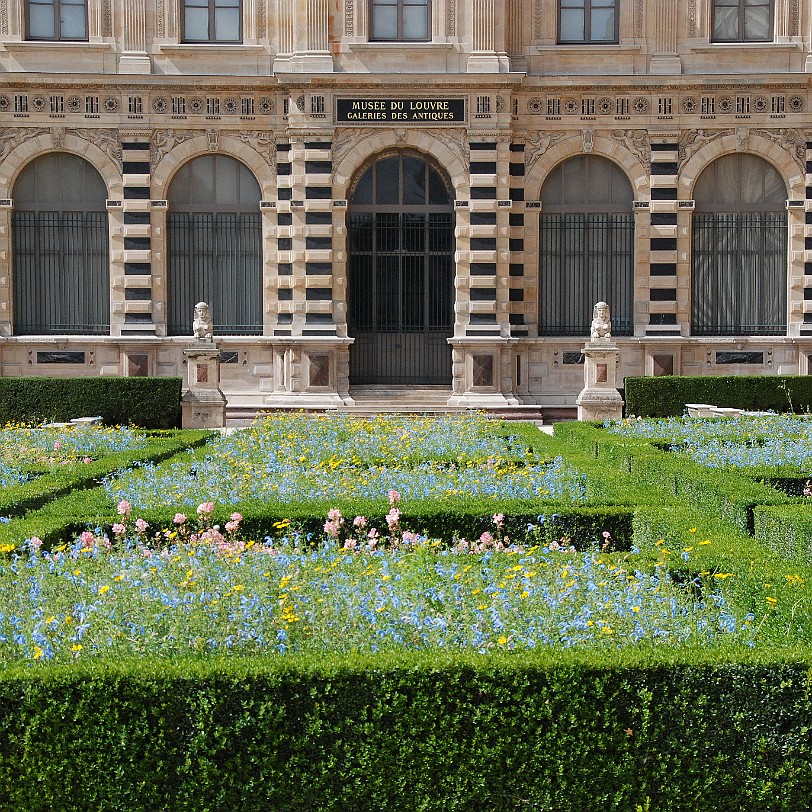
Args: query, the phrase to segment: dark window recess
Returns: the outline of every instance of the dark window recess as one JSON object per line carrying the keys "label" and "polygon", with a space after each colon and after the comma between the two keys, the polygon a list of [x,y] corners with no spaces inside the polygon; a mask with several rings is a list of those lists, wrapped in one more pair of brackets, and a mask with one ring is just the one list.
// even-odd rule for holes
{"label": "dark window recess", "polygon": [[496,324],[496,314],[470,314],[470,325],[485,325]]}
{"label": "dark window recess", "polygon": [[292,213],[279,213],[277,216],[277,224],[280,226],[292,226]]}
{"label": "dark window recess", "polygon": [[312,174],[332,174],[332,161],[305,161],[305,172]]}
{"label": "dark window recess", "polygon": [[807,200],[812,199],[812,186],[807,186],[805,192],[805,197]]}
{"label": "dark window recess", "polygon": [[651,238],[651,251],[675,251],[677,248],[677,238]]}
{"label": "dark window recess", "polygon": [[678,164],[675,162],[652,162],[651,166],[652,176],[667,176],[676,175],[678,171]]}
{"label": "dark window recess", "polygon": [[509,250],[512,252],[519,252],[524,251],[524,240],[520,238],[510,238],[509,241]]}
{"label": "dark window recess", "polygon": [[805,313],[804,316],[804,324],[812,324],[812,313]]}
{"label": "dark window recess", "polygon": [[803,292],[803,299],[806,301],[812,300],[812,288],[805,288]]}
{"label": "dark window recess", "polygon": [[220,351],[220,364],[234,364],[238,363],[238,351]]}
{"label": "dark window recess", "polygon": [[331,187],[307,187],[305,196],[307,200],[327,200],[331,199],[332,193]]}
{"label": "dark window recess", "polygon": [[149,275],[151,272],[151,267],[150,263],[125,262],[124,267],[124,271],[126,275]]}
{"label": "dark window recess", "polygon": [[47,351],[36,353],[37,364],[85,364],[85,353],[74,351]]}
{"label": "dark window recess", "polygon": [[812,275],[812,262],[806,262],[804,266],[804,269],[805,275]]}
{"label": "dark window recess", "polygon": [[277,163],[277,176],[289,176],[292,171],[292,164],[287,162],[283,163]]}
{"label": "dark window recess", "polygon": [[470,268],[470,275],[496,275],[496,263],[471,263]]}
{"label": "dark window recess", "polygon": [[495,174],[497,170],[497,166],[495,161],[472,161],[470,164],[470,174]]}
{"label": "dark window recess", "polygon": [[521,263],[510,263],[509,268],[509,275],[512,277],[524,277],[524,265]]}
{"label": "dark window recess", "polygon": [[812,211],[809,211],[805,212],[805,222],[807,225],[812,224]]}
{"label": "dark window recess", "polygon": [[665,212],[655,212],[650,214],[650,225],[677,225],[677,218],[678,216],[676,212],[671,213]]}
{"label": "dark window recess", "polygon": [[764,364],[764,352],[736,351],[731,351],[729,352],[716,352],[716,364],[720,365],[729,364]]}
{"label": "dark window recess", "polygon": [[311,250],[328,250],[332,249],[332,237],[312,237],[308,236],[306,239],[306,249]]}
{"label": "dark window recess", "polygon": [[522,188],[510,188],[509,191],[509,199],[512,201],[520,202],[525,200],[525,190]]}
{"label": "dark window recess", "polygon": [[496,288],[470,288],[470,297],[471,301],[496,301]]}
{"label": "dark window recess", "polygon": [[151,246],[151,239],[148,237],[124,237],[124,250],[150,250]]}
{"label": "dark window recess", "polygon": [[512,143],[509,148],[511,152],[518,152],[523,153],[525,150],[525,144],[521,143]]}
{"label": "dark window recess", "polygon": [[509,172],[510,176],[519,177],[523,177],[525,174],[525,163],[509,163]]}
{"label": "dark window recess", "polygon": [[147,161],[123,161],[123,174],[150,174],[150,163]]}
{"label": "dark window recess", "polygon": [[650,268],[650,276],[672,276],[677,274],[677,267],[676,263],[651,263]]}
{"label": "dark window recess", "polygon": [[469,145],[469,149],[472,151],[491,150],[495,150],[497,146],[496,142],[471,142]]}
{"label": "dark window recess", "polygon": [[280,263],[277,267],[277,271],[278,275],[292,275],[292,263]]}
{"label": "dark window recess", "polygon": [[672,187],[655,187],[651,189],[651,200],[677,200],[677,189]]}
{"label": "dark window recess", "polygon": [[662,314],[650,314],[649,320],[649,324],[653,326],[677,325],[676,314],[660,313]]}
{"label": "dark window recess", "polygon": [[470,225],[496,225],[496,212],[470,212]]}
{"label": "dark window recess", "polygon": [[151,288],[127,288],[125,291],[125,301],[147,301],[151,300]]}
{"label": "dark window recess", "polygon": [[305,223],[308,225],[332,225],[332,212],[307,212],[305,216]]}
{"label": "dark window recess", "polygon": [[509,225],[512,227],[524,227],[524,214],[515,214],[511,213],[509,216]]}
{"label": "dark window recess", "polygon": [[315,313],[308,313],[306,316],[306,324],[317,325],[332,325],[333,319],[331,314]]}
{"label": "dark window recess", "polygon": [[273,333],[275,337],[276,336],[291,336],[292,334],[291,330],[277,329],[275,329]]}
{"label": "dark window recess", "polygon": [[313,149],[328,150],[332,148],[331,142],[313,141],[306,141],[304,145],[306,149]]}
{"label": "dark window recess", "polygon": [[129,313],[125,315],[125,324],[152,324],[152,316],[148,313]]}
{"label": "dark window recess", "polygon": [[292,189],[288,188],[279,188],[277,191],[278,200],[283,201],[290,201],[292,198]]}
{"label": "dark window recess", "polygon": [[471,200],[496,200],[497,191],[496,188],[488,187],[472,187],[470,191]]}
{"label": "dark window recess", "polygon": [[524,314],[509,314],[509,325],[524,325]]}
{"label": "dark window recess", "polygon": [[676,289],[650,289],[650,301],[676,301]]}
{"label": "dark window recess", "polygon": [[292,250],[292,238],[287,237],[283,237],[277,239],[277,249],[280,251],[287,251]]}
{"label": "dark window recess", "polygon": [[651,143],[651,149],[653,152],[664,151],[677,151],[680,146],[676,143]]}
{"label": "dark window recess", "polygon": [[292,289],[288,288],[279,288],[277,292],[278,300],[281,301],[292,301]]}
{"label": "dark window recess", "polygon": [[123,192],[123,196],[125,200],[148,200],[150,197],[150,191],[149,187],[124,187]]}
{"label": "dark window recess", "polygon": [[812,238],[806,236],[805,241],[805,249],[808,250],[812,250]]}
{"label": "dark window recess", "polygon": [[306,301],[332,301],[332,288],[306,288]]}
{"label": "dark window recess", "polygon": [[580,351],[563,351],[562,356],[563,364],[567,365],[584,364],[585,362],[585,355]]}
{"label": "dark window recess", "polygon": [[511,301],[520,302],[524,301],[524,290],[519,288],[511,288],[509,291],[509,300]]}
{"label": "dark window recess", "polygon": [[332,275],[332,264],[328,262],[308,262],[306,265],[306,275]]}
{"label": "dark window recess", "polygon": [[150,146],[149,143],[129,142],[122,142],[121,147],[123,151],[149,150]]}
{"label": "dark window recess", "polygon": [[281,313],[277,315],[277,324],[292,324],[293,318],[293,314],[289,313]]}
{"label": "dark window recess", "polygon": [[277,152],[289,152],[291,148],[291,143],[280,143],[276,145]]}
{"label": "dark window recess", "polygon": [[470,237],[470,250],[491,251],[496,250],[496,237]]}
{"label": "dark window recess", "polygon": [[123,221],[125,225],[150,225],[150,212],[123,212]]}

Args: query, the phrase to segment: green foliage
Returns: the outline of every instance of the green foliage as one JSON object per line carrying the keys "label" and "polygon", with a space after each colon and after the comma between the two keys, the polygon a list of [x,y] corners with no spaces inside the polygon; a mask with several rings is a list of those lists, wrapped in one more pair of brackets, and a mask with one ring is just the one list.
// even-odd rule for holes
{"label": "green foliage", "polygon": [[806,412],[812,410],[812,376],[783,376],[762,375],[758,376],[716,376],[694,377],[670,376],[648,377],[626,377],[625,382],[626,414],[645,417],[657,417],[678,416],[685,414],[686,403],[705,403],[717,406],[757,411],[768,410],[779,412]]}
{"label": "green foliage", "polygon": [[812,698],[809,661],[784,662],[781,653],[766,661],[744,657],[711,664],[699,649],[682,653],[683,662],[653,663],[644,650],[620,663],[609,656],[504,655],[450,656],[439,654],[300,658],[295,664],[275,658],[236,661],[125,662],[55,668],[36,677],[22,668],[6,674],[0,685],[0,808],[35,812],[193,810],[386,812],[553,809],[559,812],[626,812],[640,806],[665,812],[683,812],[687,798],[698,812],[797,812],[808,807],[812,753]]}
{"label": "green foliage", "polygon": [[798,561],[808,564],[812,563],[812,506],[805,504],[781,505],[755,508],[754,519],[754,531],[756,539],[787,560]]}
{"label": "green foliage", "polygon": [[180,426],[181,378],[131,378],[109,377],[57,378],[32,377],[18,378],[0,378],[0,424],[45,421],[64,421],[83,416],[102,416],[107,425],[122,425],[131,424],[146,428],[168,429]]}

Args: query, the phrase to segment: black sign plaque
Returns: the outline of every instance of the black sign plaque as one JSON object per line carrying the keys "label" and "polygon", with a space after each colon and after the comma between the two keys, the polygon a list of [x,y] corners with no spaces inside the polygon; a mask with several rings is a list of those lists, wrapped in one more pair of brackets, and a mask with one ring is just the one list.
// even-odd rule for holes
{"label": "black sign plaque", "polygon": [[421,98],[399,99],[361,98],[338,98],[336,102],[336,122],[351,124],[387,124],[391,123],[410,124],[442,124],[465,123],[465,100],[461,98]]}

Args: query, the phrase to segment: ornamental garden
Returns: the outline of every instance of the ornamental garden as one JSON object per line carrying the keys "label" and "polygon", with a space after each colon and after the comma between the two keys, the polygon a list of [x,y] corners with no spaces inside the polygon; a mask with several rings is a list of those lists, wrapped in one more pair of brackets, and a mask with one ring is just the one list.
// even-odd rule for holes
{"label": "ornamental garden", "polygon": [[558,424],[550,437],[531,424],[503,423],[483,416],[356,418],[296,414],[269,416],[231,433],[114,428],[6,426],[0,438],[0,809],[205,810],[521,810],[801,810],[812,790],[812,580],[811,417],[773,414],[727,419],[673,418]]}

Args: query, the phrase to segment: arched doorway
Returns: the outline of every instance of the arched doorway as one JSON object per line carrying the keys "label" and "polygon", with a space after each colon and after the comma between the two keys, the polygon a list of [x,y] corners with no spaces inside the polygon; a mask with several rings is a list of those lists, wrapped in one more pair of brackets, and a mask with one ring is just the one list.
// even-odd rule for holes
{"label": "arched doorway", "polygon": [[182,166],[173,177],[168,192],[168,331],[170,335],[191,335],[194,305],[201,300],[211,304],[215,333],[223,335],[260,335],[262,331],[262,234],[259,185],[251,171],[236,159],[223,155],[206,155],[192,159]]}
{"label": "arched doorway", "polygon": [[110,307],[108,220],[105,183],[96,169],[86,159],[67,153],[50,153],[34,160],[22,170],[13,188],[14,208],[12,219],[14,300],[13,330],[16,335],[59,334],[100,335],[109,333]]}
{"label": "arched doorway", "polygon": [[715,159],[699,176],[694,190],[695,208],[692,233],[692,304],[691,331],[693,335],[785,335],[787,320],[787,192],[785,184],[777,170],[761,157],[745,153],[736,153]]}
{"label": "arched doorway", "polygon": [[363,171],[349,198],[348,221],[349,269],[348,330],[355,341],[351,349],[350,385],[378,384],[403,385],[439,385],[451,383],[451,350],[447,341],[453,334],[454,250],[453,199],[446,180],[425,158],[409,152],[381,156]]}
{"label": "arched doorway", "polygon": [[600,300],[610,304],[613,335],[631,335],[633,331],[634,238],[633,190],[627,177],[619,167],[606,158],[592,155],[580,155],[564,161],[551,172],[542,187],[539,241],[540,282],[539,335],[589,336],[593,305]]}

